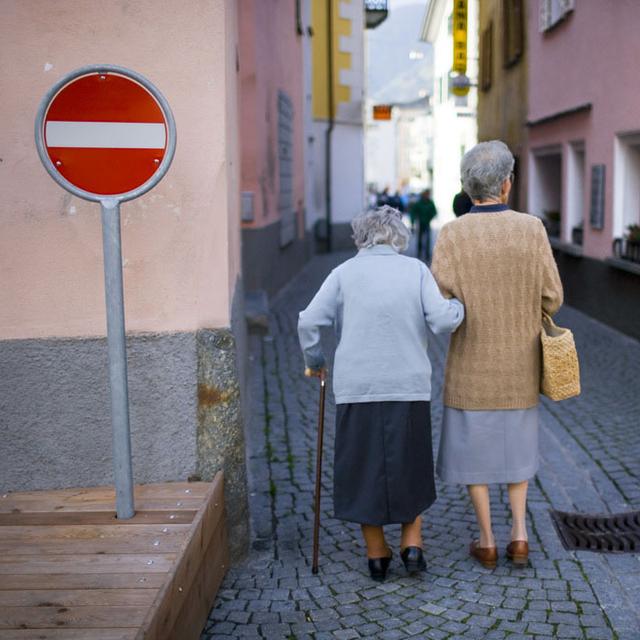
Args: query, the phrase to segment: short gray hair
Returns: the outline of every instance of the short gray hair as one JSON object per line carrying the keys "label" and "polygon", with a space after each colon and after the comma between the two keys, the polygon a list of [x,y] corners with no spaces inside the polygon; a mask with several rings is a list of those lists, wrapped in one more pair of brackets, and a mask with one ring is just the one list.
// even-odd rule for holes
{"label": "short gray hair", "polygon": [[510,175],[514,167],[514,158],[506,144],[499,140],[486,141],[476,145],[463,156],[460,167],[462,185],[465,192],[474,200],[484,201],[489,198],[499,198],[501,194],[502,184]]}
{"label": "short gray hair", "polygon": [[380,244],[385,244],[389,245],[399,252],[404,251],[408,246],[410,234],[402,219],[401,213],[392,207],[385,205],[376,209],[370,210],[355,217],[351,223],[354,241],[358,249]]}

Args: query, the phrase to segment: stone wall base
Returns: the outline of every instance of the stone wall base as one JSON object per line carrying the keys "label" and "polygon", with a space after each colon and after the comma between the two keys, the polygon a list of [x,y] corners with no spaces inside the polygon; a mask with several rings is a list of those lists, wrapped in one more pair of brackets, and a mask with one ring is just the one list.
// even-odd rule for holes
{"label": "stone wall base", "polygon": [[[188,333],[129,335],[127,341],[130,412],[134,481],[140,483],[187,480],[192,477],[210,481],[218,470],[225,469],[227,514],[233,557],[238,558],[248,547],[246,479],[239,359],[236,339],[229,328],[220,328]],[[0,341],[0,488],[1,492],[107,485],[113,484],[111,427],[106,338],[38,339]]]}

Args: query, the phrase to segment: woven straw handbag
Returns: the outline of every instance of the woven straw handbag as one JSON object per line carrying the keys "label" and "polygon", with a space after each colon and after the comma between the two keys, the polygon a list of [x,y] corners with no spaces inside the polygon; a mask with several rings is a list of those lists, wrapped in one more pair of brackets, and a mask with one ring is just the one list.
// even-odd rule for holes
{"label": "woven straw handbag", "polygon": [[563,400],[580,395],[581,391],[579,365],[576,347],[573,335],[569,329],[558,327],[547,313],[543,313],[541,338],[542,352],[541,393],[555,401]]}

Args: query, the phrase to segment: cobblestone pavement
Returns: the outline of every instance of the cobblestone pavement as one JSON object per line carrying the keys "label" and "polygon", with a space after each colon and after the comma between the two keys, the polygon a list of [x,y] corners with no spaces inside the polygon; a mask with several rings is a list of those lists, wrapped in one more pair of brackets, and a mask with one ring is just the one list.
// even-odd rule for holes
{"label": "cobblestone pavement", "polygon": [[[327,407],[323,480],[320,573],[314,577],[310,571],[318,381],[305,379],[296,333],[297,312],[304,307],[330,269],[348,254],[318,257],[277,297],[272,306],[270,336],[252,338],[250,386],[254,411],[247,432],[253,536],[253,548],[247,561],[231,569],[220,591],[201,640],[241,638],[344,640],[355,638],[504,639],[536,638],[640,640],[640,556],[629,554],[602,554],[564,551],[548,515],[549,508],[601,513],[640,509],[640,344],[566,307],[560,312],[560,321],[574,330],[581,359],[583,387],[582,397],[560,403],[542,402],[541,469],[530,489],[529,507],[531,562],[527,569],[510,568],[502,557],[494,571],[485,570],[467,558],[467,545],[476,532],[472,510],[464,488],[439,484],[439,500],[425,513],[424,536],[428,572],[419,577],[407,577],[398,555],[399,527],[388,527],[395,554],[386,583],[378,585],[370,580],[358,526],[333,519],[331,502],[334,414],[332,402]],[[447,341],[438,337],[432,340],[434,447],[439,439],[441,380]],[[508,542],[510,529],[505,486],[492,489],[493,514],[500,552]]]}

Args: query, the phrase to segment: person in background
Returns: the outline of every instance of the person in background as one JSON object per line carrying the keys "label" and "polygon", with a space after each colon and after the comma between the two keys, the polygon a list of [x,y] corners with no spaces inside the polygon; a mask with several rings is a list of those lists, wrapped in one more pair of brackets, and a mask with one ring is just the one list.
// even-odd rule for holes
{"label": "person in background", "polygon": [[425,250],[425,259],[428,263],[431,258],[431,230],[430,226],[431,222],[437,215],[437,211],[434,203],[431,197],[431,193],[429,189],[425,189],[422,193],[420,198],[411,206],[410,211],[411,224],[414,229],[417,222],[417,256],[420,260],[423,254],[422,248],[424,244]]}
{"label": "person in background", "polygon": [[396,209],[402,213],[404,213],[406,209],[404,204],[403,199],[399,190],[397,190],[394,195],[392,201],[389,205]]}
{"label": "person in background", "polygon": [[386,186],[381,193],[378,194],[377,205],[379,207],[387,205],[390,205],[391,196],[389,192],[390,190],[388,186]]}
{"label": "person in background", "polygon": [[320,344],[320,326],[334,326],[338,342],[334,360],[333,389],[337,406],[334,469],[334,513],[337,518],[361,524],[371,577],[379,582],[385,579],[392,553],[385,539],[383,525],[402,524],[400,548],[402,561],[409,573],[425,571],[426,567],[422,548],[421,515],[435,500],[430,418],[431,366],[427,352],[428,328],[435,333],[447,333],[455,330],[463,320],[464,308],[458,300],[443,298],[427,266],[417,259],[399,255],[407,247],[410,234],[398,211],[386,206],[357,216],[352,223],[358,253],[331,272],[307,307],[299,314],[298,330],[307,376],[324,376],[325,359]]}
{"label": "person in background", "polygon": [[470,556],[487,568],[496,567],[498,553],[492,527],[488,484],[507,483],[512,519],[511,540],[506,549],[506,557],[515,565],[527,565],[529,552],[526,522],[526,505],[528,482],[538,470],[538,412],[541,360],[540,337],[543,311],[552,316],[562,304],[563,292],[558,271],[544,226],[538,217],[513,211],[507,204],[513,178],[514,157],[502,141],[482,142],[465,154],[461,162],[462,184],[474,204],[469,213],[441,228],[431,268],[444,296],[460,299],[465,304],[465,321],[451,338],[445,373],[443,421],[436,472],[444,482],[466,485],[476,514],[480,532],[479,539],[472,542],[469,550]]}
{"label": "person in background", "polygon": [[473,205],[473,203],[471,199],[461,186],[460,190],[454,197],[452,206],[455,217],[459,217],[469,212]]}

